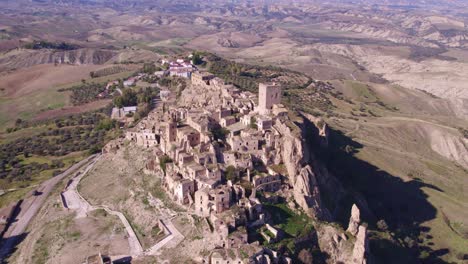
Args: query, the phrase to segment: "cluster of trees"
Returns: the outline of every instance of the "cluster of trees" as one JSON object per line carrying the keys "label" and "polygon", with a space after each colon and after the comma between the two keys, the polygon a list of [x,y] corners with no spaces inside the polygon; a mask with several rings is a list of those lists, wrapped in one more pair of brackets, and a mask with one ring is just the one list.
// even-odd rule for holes
{"label": "cluster of trees", "polygon": [[80,47],[77,46],[72,44],[70,44],[63,42],[56,43],[45,41],[33,41],[35,42],[25,44],[23,48],[30,49],[36,49],[34,50],[41,49],[47,49],[66,50],[74,50]]}
{"label": "cluster of trees", "polygon": [[[104,114],[108,109],[98,111],[72,115],[52,120],[42,121],[41,125],[50,127],[47,131],[42,132],[32,136],[19,138],[11,142],[0,145],[0,178],[10,181],[27,181],[41,172],[47,170],[54,170],[54,175],[60,173],[60,168],[64,167],[64,163],[59,158],[74,152],[81,151],[95,152],[100,150],[101,148],[112,135],[112,131],[119,126],[112,120],[111,120]],[[39,157],[45,157],[51,162],[41,163],[36,161],[30,162],[23,162],[30,159],[33,155]],[[27,127],[28,122],[19,122],[23,127]],[[37,127],[40,123],[28,123]],[[51,156],[56,158],[50,160]]]}
{"label": "cluster of trees", "polygon": [[173,161],[169,156],[165,155],[164,154],[161,158],[160,156],[160,163],[159,161],[160,168],[164,171],[162,172],[166,173],[166,164],[168,163],[172,163]]}
{"label": "cluster of trees", "polygon": [[147,87],[139,90],[139,91],[137,94],[138,102],[139,104],[143,103],[150,104],[153,98],[155,98],[159,93],[159,88]]}
{"label": "cluster of trees", "polygon": [[97,111],[96,111],[70,115],[64,117],[58,118],[52,120],[44,121],[46,122],[55,124],[57,128],[77,126],[85,126],[83,125],[93,126],[100,123],[103,120],[105,120],[107,115],[110,115],[111,109],[110,105]]}
{"label": "cluster of trees", "polygon": [[208,71],[224,79],[229,83],[231,83],[242,89],[254,92],[257,91],[258,83],[263,82],[268,82],[276,80],[279,77],[283,77],[281,83],[286,89],[293,88],[303,88],[308,86],[313,80],[301,73],[283,68],[271,66],[261,66],[238,63],[233,61],[226,60],[213,54],[208,54],[204,57],[207,62]]}
{"label": "cluster of trees", "polygon": [[113,102],[115,106],[121,108],[121,107],[132,106],[136,106],[138,102],[137,92],[132,89],[125,89],[123,92],[123,94],[114,98]]}
{"label": "cluster of trees", "polygon": [[161,86],[162,86],[170,88],[177,88],[178,86],[182,86],[186,87],[187,85],[186,81],[184,78],[176,77],[171,77],[168,76],[161,78],[158,80],[158,84]]}
{"label": "cluster of trees", "polygon": [[143,68],[142,66],[141,72],[149,74],[153,74],[154,72],[162,70],[162,68],[158,67],[153,63],[144,63]]}
{"label": "cluster of trees", "polygon": [[16,157],[11,159],[6,159],[2,157],[0,160],[0,179],[6,178],[12,181],[30,181],[34,175],[36,175],[46,170],[54,170],[53,175],[58,175],[61,171],[60,169],[66,165],[62,161],[58,160],[54,160],[50,163],[44,163],[32,162],[28,164],[21,163],[21,159]]}
{"label": "cluster of trees", "polygon": [[211,128],[210,132],[211,132],[215,140],[220,140],[225,141],[228,134],[229,134],[229,130],[225,128],[218,125]]}
{"label": "cluster of trees", "polygon": [[74,86],[70,88],[61,89],[57,90],[61,92],[66,91],[70,91],[72,92],[70,96],[71,101],[73,105],[80,105],[91,102],[96,100],[97,96],[101,93],[105,91],[105,85],[96,83],[87,83],[83,81],[81,85]]}
{"label": "cluster of trees", "polygon": [[186,79],[181,77],[177,77],[173,76],[174,77],[164,77],[158,80],[158,83],[160,86],[167,87],[172,90],[176,92],[178,98],[180,96],[183,90],[187,87],[187,83]]}
{"label": "cluster of trees", "polygon": [[142,81],[153,84],[155,83],[159,83],[158,82],[160,78],[154,75],[146,75],[148,76],[144,76],[142,79]]}
{"label": "cluster of trees", "polygon": [[120,66],[112,66],[114,67],[110,67],[103,69],[95,71],[91,71],[90,73],[90,77],[92,78],[96,78],[111,75],[116,74],[122,72],[124,72],[128,70],[126,67]]}
{"label": "cluster of trees", "polygon": [[138,106],[138,112],[134,116],[135,120],[140,119],[148,115],[148,113],[152,110],[153,106],[152,101],[159,93],[159,88],[147,87],[138,90],[134,89],[125,89],[122,95],[114,98],[113,102],[115,106],[120,108],[127,106]]}
{"label": "cluster of trees", "polygon": [[92,125],[102,119],[103,115],[110,115],[112,106],[109,105],[101,109],[95,111],[82,113],[72,114],[65,116],[52,119],[40,120],[23,120],[19,118],[15,121],[15,126],[7,129],[7,132],[12,132],[27,128],[35,127],[44,126],[55,124],[56,127],[78,126],[85,125]]}
{"label": "cluster of trees", "polygon": [[22,154],[26,157],[31,154],[42,156],[62,156],[73,152],[86,150],[95,145],[103,145],[106,134],[106,130],[110,128],[106,125],[101,125],[100,127],[96,126],[84,126],[68,127],[52,129],[31,137],[20,138],[9,143],[1,145],[0,153],[12,158],[15,156]]}
{"label": "cluster of trees", "polygon": [[229,165],[226,169],[224,173],[225,173],[225,176],[226,180],[229,180],[233,182],[233,183],[237,183],[240,180],[239,175],[235,167],[231,165]]}
{"label": "cluster of trees", "polygon": [[195,65],[202,65],[204,62],[202,58],[202,53],[200,52],[194,52],[193,55],[192,59],[192,63]]}

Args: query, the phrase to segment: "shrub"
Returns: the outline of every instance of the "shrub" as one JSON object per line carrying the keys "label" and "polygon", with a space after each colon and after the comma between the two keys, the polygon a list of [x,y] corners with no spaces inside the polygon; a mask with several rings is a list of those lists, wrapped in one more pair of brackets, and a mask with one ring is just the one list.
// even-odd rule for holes
{"label": "shrub", "polygon": [[202,57],[201,59],[201,54],[198,52],[194,52],[192,59],[192,63],[195,65],[201,65],[203,62]]}
{"label": "shrub", "polygon": [[237,172],[235,167],[231,165],[226,168],[225,173],[226,180],[230,180],[234,183],[238,182],[239,180]]}
{"label": "shrub", "polygon": [[378,230],[379,229],[383,231],[387,231],[388,230],[388,226],[386,222],[384,221],[386,220],[381,219],[383,220],[379,220],[377,223]]}
{"label": "shrub", "polygon": [[164,154],[161,158],[160,156],[160,167],[163,171],[165,175],[166,172],[166,164],[172,162],[172,160],[169,156],[165,155]]}

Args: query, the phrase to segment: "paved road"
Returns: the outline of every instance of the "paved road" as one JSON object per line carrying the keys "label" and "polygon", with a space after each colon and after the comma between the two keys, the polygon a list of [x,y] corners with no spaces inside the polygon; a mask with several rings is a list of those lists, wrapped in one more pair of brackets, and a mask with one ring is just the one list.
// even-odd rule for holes
{"label": "paved road", "polygon": [[57,183],[74,172],[86,163],[91,162],[99,155],[94,155],[75,164],[61,174],[54,177],[44,182],[36,189],[43,193],[37,196],[32,196],[25,199],[20,208],[21,208],[20,214],[17,216],[16,221],[10,227],[4,237],[5,243],[1,246],[0,251],[0,260],[4,258],[9,254],[16,244],[18,239],[17,238],[24,234],[26,228],[37,213],[44,203],[46,199]]}

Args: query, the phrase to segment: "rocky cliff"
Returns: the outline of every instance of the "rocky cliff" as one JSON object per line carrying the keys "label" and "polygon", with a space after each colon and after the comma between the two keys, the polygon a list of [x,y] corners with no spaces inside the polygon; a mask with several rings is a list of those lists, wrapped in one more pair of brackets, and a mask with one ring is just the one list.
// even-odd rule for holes
{"label": "rocky cliff", "polygon": [[304,139],[301,135],[301,128],[289,120],[282,120],[276,124],[276,128],[281,134],[280,143],[279,141],[281,158],[283,163],[287,170],[290,183],[293,187],[293,195],[296,202],[307,214],[314,218],[323,220],[330,219],[330,214],[327,209],[322,203],[320,190],[316,176],[310,163],[310,154],[306,146]]}
{"label": "rocky cliff", "polygon": [[290,183],[293,188],[293,195],[297,204],[312,217],[319,220],[332,220],[336,202],[340,199],[344,189],[341,185],[318,160],[314,155],[312,148],[326,148],[328,144],[328,131],[326,123],[322,120],[307,114],[304,114],[293,121],[288,119],[280,121],[275,127],[282,135],[280,144],[280,152],[282,161],[288,173]]}
{"label": "rocky cliff", "polygon": [[[326,148],[328,143],[328,131],[326,123],[322,120],[306,114],[293,121],[287,118],[277,123],[275,127],[282,135],[279,143],[282,161],[288,173],[288,178],[293,189],[293,196],[296,202],[308,215],[317,220],[328,222],[333,220],[335,207],[344,194],[344,188],[336,178],[330,174],[324,165],[320,163],[311,148]],[[369,251],[368,246],[367,227],[361,224],[360,211],[357,206],[353,205],[348,229],[345,233],[344,229],[324,223],[316,226],[319,245],[321,249],[329,255],[332,262],[355,263],[363,264],[368,262]]]}

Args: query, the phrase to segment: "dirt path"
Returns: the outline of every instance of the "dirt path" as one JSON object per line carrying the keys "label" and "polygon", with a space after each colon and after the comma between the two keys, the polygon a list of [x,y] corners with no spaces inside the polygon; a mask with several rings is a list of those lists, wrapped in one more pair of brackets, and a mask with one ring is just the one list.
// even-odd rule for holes
{"label": "dirt path", "polygon": [[355,129],[351,131],[346,133],[345,135],[348,136],[350,136],[355,133],[359,131],[360,129],[360,124],[358,123],[356,123],[356,125]]}
{"label": "dirt path", "polygon": [[65,191],[61,193],[64,205],[66,208],[76,211],[76,218],[86,217],[88,213],[97,209],[102,209],[112,215],[118,216],[127,231],[128,237],[128,241],[130,249],[130,255],[135,258],[144,255],[156,255],[162,247],[173,247],[180,243],[185,237],[176,229],[171,220],[176,214],[168,209],[165,213],[167,217],[161,220],[167,229],[167,233],[166,237],[147,250],[143,250],[142,246],[132,227],[125,216],[120,212],[112,210],[106,206],[102,205],[91,205],[77,190],[78,185],[82,178],[88,173],[98,160],[96,158],[83,172],[75,176]]}
{"label": "dirt path", "polygon": [[161,220],[167,229],[169,233],[165,238],[147,250],[145,251],[145,255],[156,255],[159,250],[164,246],[169,247],[174,247],[180,243],[184,238],[184,237],[175,227],[170,219],[165,219],[167,220]]}
{"label": "dirt path", "polygon": [[75,210],[77,213],[76,217],[79,218],[86,217],[89,212],[99,209],[103,209],[108,213],[115,216],[119,217],[125,228],[127,232],[128,236],[128,241],[130,249],[130,256],[140,256],[143,252],[143,248],[130,224],[124,215],[120,212],[114,211],[105,206],[93,206],[78,193],[77,188],[80,181],[95,164],[99,160],[96,159],[81,173],[73,178],[72,182],[62,194],[61,194],[63,198],[65,207],[72,210]]}
{"label": "dirt path", "polygon": [[408,117],[398,116],[392,116],[388,117],[383,117],[382,120],[386,119],[389,120],[396,120],[403,121],[416,122],[428,124],[442,128],[449,129],[447,130],[457,131],[457,129],[453,127],[447,126],[429,121],[421,119]]}
{"label": "dirt path", "polygon": [[177,246],[185,237],[176,229],[172,222],[172,220],[177,214],[169,208],[163,208],[161,205],[161,201],[155,198],[150,194],[148,194],[150,204],[154,206],[159,209],[162,214],[166,216],[164,219],[160,219],[165,227],[168,233],[166,237],[150,248],[145,251],[145,255],[156,255],[159,250],[164,246],[170,248]]}

